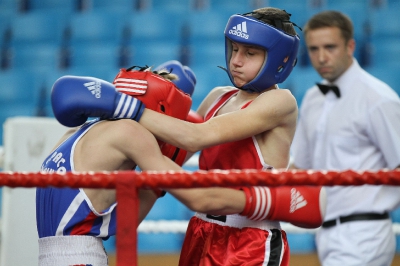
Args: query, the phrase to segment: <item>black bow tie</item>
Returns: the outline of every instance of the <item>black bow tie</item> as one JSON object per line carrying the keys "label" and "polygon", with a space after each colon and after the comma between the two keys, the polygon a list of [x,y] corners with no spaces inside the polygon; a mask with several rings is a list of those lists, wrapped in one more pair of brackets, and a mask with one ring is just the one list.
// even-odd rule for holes
{"label": "black bow tie", "polygon": [[321,84],[317,83],[317,85],[322,93],[325,95],[329,90],[332,90],[335,94],[338,97],[336,98],[340,98],[341,95],[340,92],[339,88],[335,85],[329,85]]}

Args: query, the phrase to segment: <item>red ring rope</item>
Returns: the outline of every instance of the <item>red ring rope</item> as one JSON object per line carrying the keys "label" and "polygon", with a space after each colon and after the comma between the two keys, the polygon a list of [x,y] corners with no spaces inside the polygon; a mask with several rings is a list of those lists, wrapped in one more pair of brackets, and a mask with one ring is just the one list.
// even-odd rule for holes
{"label": "red ring rope", "polygon": [[216,170],[212,171],[201,171],[189,172],[185,171],[177,172],[172,171],[160,172],[144,172],[124,171],[102,172],[69,173],[63,174],[31,172],[0,172],[0,186],[17,187],[44,187],[48,186],[59,187],[86,188],[115,188],[118,180],[122,180],[128,178],[135,178],[137,188],[153,188],[157,187],[168,188],[188,188],[199,187],[222,186],[261,185],[268,186],[291,185],[322,185],[326,186],[341,185],[345,186],[350,185],[400,185],[400,170],[358,171],[345,171],[341,172],[333,171],[304,171],[294,170],[290,171],[278,170],[269,171],[249,170],[235,170],[225,171]]}

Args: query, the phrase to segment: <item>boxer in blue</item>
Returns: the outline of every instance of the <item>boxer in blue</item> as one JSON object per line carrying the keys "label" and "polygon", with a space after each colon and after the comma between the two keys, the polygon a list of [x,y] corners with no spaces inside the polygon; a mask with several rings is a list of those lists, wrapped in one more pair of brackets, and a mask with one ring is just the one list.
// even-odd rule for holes
{"label": "boxer in blue", "polygon": [[[141,71],[122,69],[113,84],[91,77],[64,76],[57,80],[53,87],[53,96],[60,88],[71,93],[57,96],[74,103],[81,97],[89,97],[95,102],[100,100],[105,107],[99,112],[109,112],[115,119],[95,119],[68,133],[62,138],[42,165],[41,170],[47,172],[64,173],[68,171],[98,171],[131,170],[138,166],[143,170],[182,170],[179,166],[162,154],[160,147],[163,148],[164,143],[157,141],[153,135],[137,123],[128,119],[117,119],[122,117],[139,118],[145,105],[149,108],[182,119],[186,119],[191,106],[191,97],[186,91],[193,92],[195,81],[194,76],[185,75],[189,70],[175,62],[174,69],[184,87],[182,91],[170,80],[177,76],[161,71],[162,75],[155,74],[148,69]],[[116,197],[115,190],[107,189],[89,189],[55,188],[37,188],[37,226],[39,237],[39,265],[71,265],[86,264],[103,266],[109,263],[101,240],[116,234]],[[161,191],[139,190],[140,201],[139,222],[145,218]],[[85,113],[86,107],[75,105],[74,116],[62,116],[62,104],[55,103],[57,99],[53,98],[53,105],[60,109],[54,109],[56,117],[63,117],[71,126],[78,121],[86,121]],[[140,101],[127,94],[116,91],[116,87],[121,91],[138,88],[138,92],[133,93]],[[129,81],[120,78],[121,75],[131,77]]]}

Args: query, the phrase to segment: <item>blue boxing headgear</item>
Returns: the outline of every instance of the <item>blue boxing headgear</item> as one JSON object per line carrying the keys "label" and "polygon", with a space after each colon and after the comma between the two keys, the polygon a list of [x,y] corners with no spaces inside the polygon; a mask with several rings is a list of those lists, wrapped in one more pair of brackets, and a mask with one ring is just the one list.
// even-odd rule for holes
{"label": "blue boxing headgear", "polygon": [[225,56],[228,73],[231,82],[235,85],[229,68],[232,51],[232,42],[260,47],[266,50],[265,60],[259,72],[255,78],[240,88],[240,89],[251,92],[261,92],[275,84],[284,82],[291,72],[297,61],[297,56],[300,40],[298,36],[291,35],[271,25],[265,23],[251,16],[237,14],[230,17],[224,32],[225,36]]}
{"label": "blue boxing headgear", "polygon": [[176,75],[178,76],[178,80],[172,80],[172,81],[178,88],[191,96],[192,96],[193,93],[195,88],[196,82],[196,77],[193,71],[187,66],[182,65],[179,61],[175,60],[170,60],[156,67],[154,70],[157,71],[164,69],[165,69],[171,73]]}

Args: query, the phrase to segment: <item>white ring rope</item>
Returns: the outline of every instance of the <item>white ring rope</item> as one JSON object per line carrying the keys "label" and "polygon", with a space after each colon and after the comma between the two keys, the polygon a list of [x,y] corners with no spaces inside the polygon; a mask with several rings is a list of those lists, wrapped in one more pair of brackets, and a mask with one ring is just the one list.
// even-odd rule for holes
{"label": "white ring rope", "polygon": [[[185,220],[145,220],[138,226],[138,232],[143,233],[186,233],[187,226],[189,221]],[[318,229],[306,229],[295,226],[289,223],[281,222],[282,229],[289,233],[297,234],[308,233],[314,234]],[[393,230],[396,235],[400,234],[400,223],[393,223]]]}

